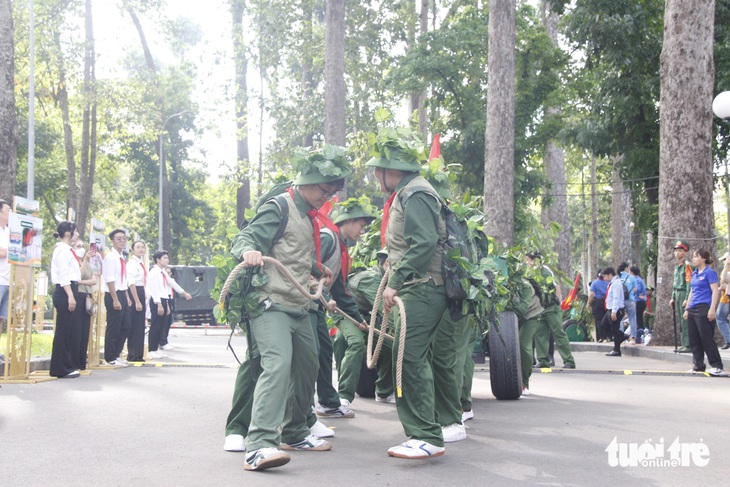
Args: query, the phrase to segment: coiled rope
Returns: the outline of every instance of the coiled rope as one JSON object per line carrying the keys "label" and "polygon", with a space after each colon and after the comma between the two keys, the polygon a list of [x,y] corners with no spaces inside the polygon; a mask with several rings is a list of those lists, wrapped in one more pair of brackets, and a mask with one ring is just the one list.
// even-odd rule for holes
{"label": "coiled rope", "polygon": [[[390,275],[390,268],[384,275],[380,283],[373,305],[373,309],[368,329],[367,356],[367,364],[368,368],[372,369],[376,366],[386,334],[384,333],[379,333],[379,337],[374,350],[373,349],[374,334],[379,331],[375,328],[377,317],[377,313],[383,293]],[[405,307],[400,297],[395,296],[394,300],[400,309],[401,320],[400,321],[400,338],[398,346],[396,365],[396,394],[398,398],[402,397],[402,372],[407,323]],[[392,310],[384,308],[382,322],[384,327]]]}

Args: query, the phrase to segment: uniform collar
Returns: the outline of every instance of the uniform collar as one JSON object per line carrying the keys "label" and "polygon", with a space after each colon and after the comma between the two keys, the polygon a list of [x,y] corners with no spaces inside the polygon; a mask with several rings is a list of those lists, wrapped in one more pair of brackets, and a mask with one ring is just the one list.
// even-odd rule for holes
{"label": "uniform collar", "polygon": [[412,180],[416,177],[420,175],[420,173],[418,172],[413,172],[406,174],[401,180],[395,189],[395,193],[404,187]]}
{"label": "uniform collar", "polygon": [[306,202],[299,192],[297,187],[295,186],[292,191],[293,195],[293,199],[296,207],[299,212],[301,217],[305,216],[309,210],[314,208]]}

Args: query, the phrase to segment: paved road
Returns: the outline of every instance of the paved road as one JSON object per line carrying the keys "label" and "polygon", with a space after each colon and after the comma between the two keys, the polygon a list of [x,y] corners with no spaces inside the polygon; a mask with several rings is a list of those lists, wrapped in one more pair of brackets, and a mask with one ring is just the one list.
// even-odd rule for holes
{"label": "paved road", "polygon": [[[220,333],[178,330],[173,342],[177,347],[163,365],[99,371],[83,378],[34,384],[4,384],[0,392],[0,485],[5,486],[251,486],[369,486],[602,485],[721,485],[730,475],[728,414],[730,410],[730,380],[687,374],[688,365],[636,357],[609,358],[598,352],[577,352],[577,371],[542,373],[532,376],[532,396],[515,401],[496,401],[490,392],[488,371],[481,369],[474,375],[475,420],[468,422],[468,440],[448,445],[445,456],[427,461],[410,461],[388,458],[385,449],[405,440],[393,406],[359,398],[352,404],[358,416],[351,420],[329,420],[337,433],[331,452],[296,452],[290,465],[265,472],[244,472],[241,455],[222,451],[223,431],[236,370],[234,357],[225,349],[227,337]],[[703,443],[709,452],[708,466],[667,467],[610,467],[607,449],[614,438],[623,443],[658,444],[663,437],[667,450],[677,437],[683,443]],[[239,351],[243,350],[243,338],[233,339]]]}

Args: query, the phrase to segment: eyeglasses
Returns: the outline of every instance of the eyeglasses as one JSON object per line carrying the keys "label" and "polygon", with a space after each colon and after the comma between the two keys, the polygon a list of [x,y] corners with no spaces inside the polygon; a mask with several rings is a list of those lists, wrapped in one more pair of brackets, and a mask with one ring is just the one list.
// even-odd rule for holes
{"label": "eyeglasses", "polygon": [[323,198],[328,199],[332,198],[334,196],[339,193],[340,193],[341,190],[339,189],[332,191],[322,187],[322,186],[318,184],[318,187],[322,193]]}

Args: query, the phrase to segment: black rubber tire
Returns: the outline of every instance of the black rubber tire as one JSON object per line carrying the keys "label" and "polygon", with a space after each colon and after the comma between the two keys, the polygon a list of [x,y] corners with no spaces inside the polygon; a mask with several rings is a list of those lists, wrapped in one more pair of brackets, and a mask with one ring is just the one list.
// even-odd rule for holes
{"label": "black rubber tire", "polygon": [[367,358],[363,357],[360,376],[356,390],[358,396],[366,398],[374,398],[376,388],[375,383],[377,379],[377,369],[369,369],[367,366]]}
{"label": "black rubber tire", "polygon": [[505,311],[499,315],[499,326],[491,324],[489,332],[490,364],[490,382],[493,395],[499,400],[516,400],[522,395],[522,378],[517,315],[510,311]]}

